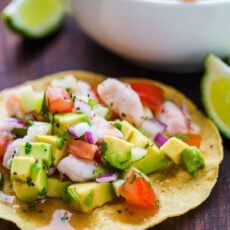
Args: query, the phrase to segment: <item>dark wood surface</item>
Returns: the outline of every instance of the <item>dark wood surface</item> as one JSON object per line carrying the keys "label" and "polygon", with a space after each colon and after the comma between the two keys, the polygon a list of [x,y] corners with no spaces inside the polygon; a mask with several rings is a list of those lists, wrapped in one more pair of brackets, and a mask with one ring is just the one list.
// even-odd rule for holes
{"label": "dark wood surface", "polygon": [[[200,80],[203,73],[183,74],[166,74],[136,66],[112,54],[99,46],[86,36],[79,28],[71,18],[67,18],[61,30],[51,37],[42,40],[34,41],[24,40],[6,29],[2,22],[0,22],[0,89],[16,85],[30,79],[35,79],[44,75],[65,70],[74,69],[89,70],[105,74],[109,76],[115,77],[124,75],[151,78],[169,84],[173,86],[181,91],[194,101],[202,111],[203,110],[200,99]],[[223,138],[225,157],[220,169],[220,175],[217,183],[215,187],[207,201],[199,207],[182,216],[170,219],[155,227],[155,230],[229,230],[230,228],[230,141]],[[17,229],[14,225],[0,220],[0,230],[4,230]],[[0,0],[0,11],[10,1]]]}

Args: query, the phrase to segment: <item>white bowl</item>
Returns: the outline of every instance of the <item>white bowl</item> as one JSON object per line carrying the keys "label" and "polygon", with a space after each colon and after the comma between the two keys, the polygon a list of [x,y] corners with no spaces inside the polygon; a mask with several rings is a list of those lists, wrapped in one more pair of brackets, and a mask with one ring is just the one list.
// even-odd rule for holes
{"label": "white bowl", "polygon": [[179,0],[72,0],[72,10],[73,14],[81,28],[91,37],[97,42],[112,51],[124,57],[139,63],[168,70],[173,69],[190,71],[199,68],[205,55],[210,51],[221,57],[225,57],[230,55],[230,0],[198,0],[193,3],[183,2]]}

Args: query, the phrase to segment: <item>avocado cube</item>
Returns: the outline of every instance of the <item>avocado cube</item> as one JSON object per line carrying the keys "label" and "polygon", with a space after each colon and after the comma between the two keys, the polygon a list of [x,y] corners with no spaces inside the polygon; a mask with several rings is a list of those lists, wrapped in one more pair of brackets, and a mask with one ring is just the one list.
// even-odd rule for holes
{"label": "avocado cube", "polygon": [[15,156],[12,161],[11,166],[11,178],[14,180],[18,180],[23,182],[27,182],[28,178],[30,178],[32,166],[34,165],[36,161],[34,157],[33,157]]}
{"label": "avocado cube", "polygon": [[102,154],[102,161],[107,163],[111,166],[115,168],[123,170],[124,169],[128,167],[129,167],[130,163],[131,154],[131,150],[134,145],[133,144],[126,141],[113,136],[107,135],[105,135],[103,140],[106,147],[104,152]]}
{"label": "avocado cube", "polygon": [[36,163],[32,166],[31,171],[30,178],[28,178],[27,182],[22,182],[15,180],[13,180],[13,189],[17,197],[22,201],[27,202],[31,202],[37,199],[45,196],[47,192],[47,180],[46,173],[43,167],[42,163]]}
{"label": "avocado cube", "polygon": [[154,146],[150,146],[146,149],[147,151],[147,153],[144,158],[143,158],[138,161],[132,163],[132,164],[130,165],[135,167],[145,174],[153,173],[154,172],[158,170],[160,170],[168,166],[168,165],[170,161],[165,155],[164,153],[160,151],[158,147]]}
{"label": "avocado cube", "polygon": [[188,146],[188,145],[179,139],[175,137],[172,137],[160,147],[160,151],[165,154],[176,164],[180,164],[180,156],[183,151],[190,146]]}
{"label": "avocado cube", "polygon": [[196,173],[199,169],[203,169],[205,165],[205,161],[203,156],[199,149],[195,147],[190,147],[186,149],[181,153],[181,160],[182,164],[187,171],[193,175],[197,174]]}
{"label": "avocado cube", "polygon": [[68,128],[81,122],[87,122],[88,120],[88,118],[86,114],[82,113],[65,113],[63,114],[57,114],[54,116],[53,125],[53,133],[56,135],[61,136],[66,132]]}
{"label": "avocado cube", "polygon": [[71,185],[73,183],[70,181],[62,181],[58,178],[47,177],[47,195],[48,197],[57,198],[63,198],[63,197],[67,192],[67,187]]}
{"label": "avocado cube", "polygon": [[40,113],[42,106],[42,105],[44,94],[43,92],[34,92],[34,91],[31,85],[27,85],[22,87],[18,90],[19,96],[21,103],[22,108],[25,113],[34,112]]}
{"label": "avocado cube", "polygon": [[15,180],[13,180],[13,190],[17,198],[22,201],[26,202],[30,202],[35,201],[38,197],[38,191],[36,187],[29,186],[26,182],[22,182]]}
{"label": "avocado cube", "polygon": [[99,183],[95,182],[87,182],[85,183],[81,183],[70,185],[67,189],[67,191],[70,196],[70,204],[73,209],[78,210],[83,212],[87,212],[106,203],[114,199],[114,194],[112,186],[110,182]]}
{"label": "avocado cube", "polygon": [[41,161],[48,167],[50,167],[52,163],[51,145],[46,143],[38,142],[29,143],[27,142],[28,143],[23,143],[19,145],[19,156],[25,156],[34,157],[37,161]]}
{"label": "avocado cube", "polygon": [[39,136],[35,136],[35,141],[40,142],[42,142],[47,143],[52,145],[51,150],[53,161],[53,165],[56,166],[62,158],[64,158],[67,154],[66,150],[67,144],[68,143],[64,142],[62,138],[56,136],[46,135],[37,135]]}
{"label": "avocado cube", "polygon": [[129,123],[127,121],[123,121],[121,122],[122,126],[121,130],[125,138],[128,142],[132,143],[136,146],[142,148],[146,148],[144,147],[151,145],[149,144],[153,144],[152,143],[149,138],[148,138],[144,135],[137,129]]}

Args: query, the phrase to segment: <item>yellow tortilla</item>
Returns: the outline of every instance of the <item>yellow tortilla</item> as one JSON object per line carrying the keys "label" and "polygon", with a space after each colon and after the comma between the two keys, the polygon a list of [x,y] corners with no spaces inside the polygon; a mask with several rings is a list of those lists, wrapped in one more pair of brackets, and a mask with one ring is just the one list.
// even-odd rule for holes
{"label": "yellow tortilla", "polygon": [[[158,213],[153,213],[146,210],[135,210],[127,206],[120,200],[114,201],[96,209],[89,213],[84,214],[74,211],[69,208],[61,201],[54,199],[49,199],[43,204],[38,205],[37,210],[32,212],[25,211],[25,206],[18,201],[15,202],[13,206],[2,201],[4,197],[0,196],[0,218],[13,222],[20,228],[25,230],[44,229],[50,229],[59,230],[68,229],[118,229],[145,229],[153,226],[168,218],[181,215],[196,207],[206,200],[216,182],[218,176],[219,166],[223,158],[223,151],[221,139],[218,131],[211,121],[204,117],[191,102],[191,101],[178,91],[161,83],[148,80],[147,81],[158,85],[164,90],[165,98],[169,99],[178,104],[186,104],[193,121],[200,127],[202,136],[202,142],[200,148],[205,157],[206,165],[205,169],[200,171],[194,178],[183,170],[179,168],[173,168],[167,171],[160,173],[156,173],[151,176],[156,190],[159,195],[160,201],[160,208]],[[41,90],[45,88],[53,78],[68,75],[76,76],[77,79],[86,81],[95,85],[102,81],[105,77],[100,75],[89,72],[76,71],[60,72],[25,84],[31,84],[37,90]],[[1,107],[0,119],[6,116],[6,112],[3,100],[2,93],[0,96],[0,109]],[[123,78],[124,81],[130,81],[135,80],[130,78]],[[68,216],[68,220],[64,219]]]}

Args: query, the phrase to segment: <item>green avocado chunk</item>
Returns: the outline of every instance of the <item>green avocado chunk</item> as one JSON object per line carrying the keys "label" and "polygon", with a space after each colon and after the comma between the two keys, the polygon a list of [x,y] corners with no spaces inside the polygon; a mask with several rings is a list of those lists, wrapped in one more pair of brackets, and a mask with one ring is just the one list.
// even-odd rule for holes
{"label": "green avocado chunk", "polygon": [[47,179],[47,195],[48,197],[57,198],[61,198],[62,200],[63,196],[67,193],[67,187],[71,185],[74,182],[68,181],[61,181],[59,178],[49,177]]}
{"label": "green avocado chunk", "polygon": [[66,150],[67,144],[62,138],[56,136],[46,135],[39,135],[35,137],[35,141],[40,142],[42,142],[47,143],[52,145],[51,150],[53,161],[53,165],[56,166],[62,158],[64,158],[67,154]]}
{"label": "green avocado chunk", "polygon": [[70,195],[70,205],[73,209],[78,210],[83,212],[87,212],[108,202],[114,199],[114,192],[112,186],[110,182],[99,183],[95,182],[87,182],[85,183],[80,183],[74,184],[69,186],[67,190],[69,195]]}
{"label": "green avocado chunk", "polygon": [[189,147],[182,152],[181,157],[181,162],[184,167],[190,174],[195,175],[196,173],[199,169],[203,169],[205,165],[205,161],[203,156],[199,149],[195,147]]}
{"label": "green avocado chunk", "polygon": [[144,158],[140,159],[140,160],[133,163],[130,165],[135,167],[145,174],[153,173],[154,172],[158,170],[160,170],[166,167],[167,167],[170,162],[169,158],[155,146],[150,146],[146,149],[147,151],[147,153]]}
{"label": "green avocado chunk", "polygon": [[31,173],[29,178],[28,178],[27,182],[22,182],[15,179],[13,181],[13,190],[15,193],[18,199],[25,202],[31,202],[39,198],[46,196],[47,190],[47,180],[46,173],[44,169],[43,164],[39,162],[34,164],[31,169]]}
{"label": "green avocado chunk", "polygon": [[28,143],[23,143],[19,145],[19,156],[25,156],[34,157],[37,161],[41,161],[48,167],[50,167],[52,163],[51,145],[46,143],[40,142],[35,142],[31,143],[27,142]]}
{"label": "green avocado chunk", "polygon": [[64,133],[68,131],[67,130],[68,128],[81,122],[87,122],[88,120],[88,118],[86,114],[82,113],[65,113],[63,114],[57,114],[54,116],[53,125],[53,133],[58,136],[63,136]]}
{"label": "green avocado chunk", "polygon": [[132,143],[136,146],[141,148],[145,148],[151,144],[152,143],[149,138],[144,135],[137,129],[129,123],[128,122],[123,120],[121,123],[121,130],[124,136],[125,140],[126,140],[131,143]]}
{"label": "green avocado chunk", "polygon": [[11,174],[11,179],[14,180],[14,179],[17,180],[24,182],[27,182],[28,180],[28,178],[30,178],[32,166],[34,165],[36,161],[34,157],[20,156],[15,156],[12,161],[11,166],[10,172]]}
{"label": "green avocado chunk", "polygon": [[124,169],[128,167],[129,167],[130,163],[131,154],[131,150],[134,145],[133,144],[119,138],[113,136],[107,135],[105,135],[103,141],[104,139],[104,146],[106,146],[102,154],[102,161],[109,164],[111,166],[115,168],[123,170]]}

